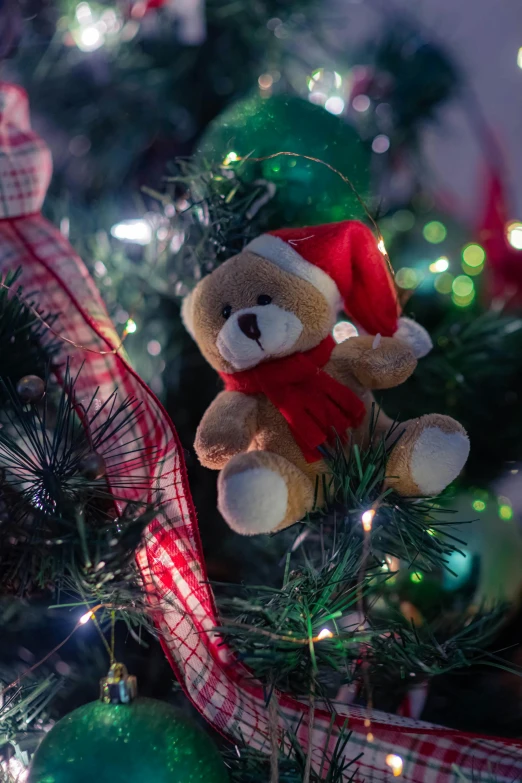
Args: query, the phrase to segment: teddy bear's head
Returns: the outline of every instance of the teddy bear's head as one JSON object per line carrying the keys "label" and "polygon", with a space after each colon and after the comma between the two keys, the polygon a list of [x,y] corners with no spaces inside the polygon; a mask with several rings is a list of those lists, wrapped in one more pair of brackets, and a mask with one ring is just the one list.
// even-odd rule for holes
{"label": "teddy bear's head", "polygon": [[184,304],[183,311],[184,320],[208,362],[218,371],[229,373],[254,367],[264,360],[288,355],[297,351],[305,351],[314,347],[330,333],[337,314],[328,299],[308,281],[298,278],[250,250],[246,250],[227,261],[201,281]]}
{"label": "teddy bear's head", "polygon": [[331,331],[339,312],[344,309],[365,332],[390,336],[396,333],[398,312],[395,290],[384,258],[371,231],[360,222],[346,222],[296,229],[285,229],[258,237],[239,254],[228,260],[201,281],[183,303],[183,321],[207,360],[218,372],[233,373],[252,368],[264,361],[306,351],[318,345]]}

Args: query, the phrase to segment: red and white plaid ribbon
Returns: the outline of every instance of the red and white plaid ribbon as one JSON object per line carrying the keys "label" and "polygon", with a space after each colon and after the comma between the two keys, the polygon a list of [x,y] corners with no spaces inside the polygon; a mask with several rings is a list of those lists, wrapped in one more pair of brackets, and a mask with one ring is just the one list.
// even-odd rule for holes
{"label": "red and white plaid ribbon", "polygon": [[[83,363],[77,387],[78,399],[89,398],[96,391],[102,401],[117,387],[122,396],[132,395],[142,401],[144,410],[134,432],[154,453],[154,465],[147,456],[141,466],[133,460],[132,468],[138,476],[148,472],[150,497],[159,487],[165,503],[165,515],[150,524],[138,560],[166,654],[189,699],[214,728],[233,741],[245,740],[250,746],[270,752],[269,719],[262,688],[238,663],[213,631],[217,621],[213,594],[207,582],[204,560],[180,444],[173,424],[156,398],[131,368],[122,350],[114,351],[120,342],[96,287],[85,266],[60,233],[37,213],[43,199],[50,174],[50,157],[44,144],[30,131],[26,95],[17,87],[0,83],[0,271],[4,273],[22,265],[25,290],[38,291],[38,302],[43,309],[60,314],[57,329],[77,346],[63,345],[75,371]],[[364,751],[357,765],[357,781],[375,783],[393,780],[392,770],[385,761],[388,754],[400,755],[403,765],[400,780],[412,783],[461,783],[462,779],[479,782],[511,783],[522,779],[522,742],[484,737],[374,712],[370,729],[365,724],[366,711],[352,706],[336,715],[331,729],[331,713],[319,705],[315,712],[312,740],[314,762],[319,769],[325,753],[332,753],[340,728],[347,717],[352,736],[345,751],[349,759]],[[281,713],[280,726],[295,730],[304,748],[308,743],[308,706],[279,693]],[[138,491],[129,489],[129,500]],[[371,729],[373,741],[367,739]]]}

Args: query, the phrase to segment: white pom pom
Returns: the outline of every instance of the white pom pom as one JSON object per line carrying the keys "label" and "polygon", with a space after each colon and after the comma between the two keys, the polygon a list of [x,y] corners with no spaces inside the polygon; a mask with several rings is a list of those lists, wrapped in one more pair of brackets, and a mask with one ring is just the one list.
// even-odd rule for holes
{"label": "white pom pom", "polygon": [[417,359],[424,357],[432,350],[433,344],[430,336],[426,329],[418,323],[406,317],[399,318],[399,327],[393,336],[408,344]]}

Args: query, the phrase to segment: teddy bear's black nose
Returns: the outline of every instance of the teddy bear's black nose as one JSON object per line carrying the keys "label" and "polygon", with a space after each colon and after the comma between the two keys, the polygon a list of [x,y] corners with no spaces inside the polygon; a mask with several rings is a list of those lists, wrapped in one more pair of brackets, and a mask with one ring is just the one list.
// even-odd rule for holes
{"label": "teddy bear's black nose", "polygon": [[238,319],[238,325],[241,330],[249,339],[258,341],[261,336],[261,333],[259,329],[256,315],[251,313],[247,313],[239,316]]}

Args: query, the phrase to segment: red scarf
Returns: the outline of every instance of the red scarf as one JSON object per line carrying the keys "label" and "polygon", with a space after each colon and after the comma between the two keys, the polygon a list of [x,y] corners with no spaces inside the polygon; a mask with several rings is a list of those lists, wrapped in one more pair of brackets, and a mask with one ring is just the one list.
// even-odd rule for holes
{"label": "red scarf", "polygon": [[264,394],[280,412],[289,424],[291,431],[307,462],[314,462],[322,458],[318,447],[338,436],[344,439],[347,430],[359,426],[365,414],[365,405],[354,392],[330,376],[322,369],[328,362],[335,346],[335,340],[329,335],[317,346],[309,351],[265,362],[251,369],[230,374],[220,373],[227,391],[240,391],[245,394]]}

